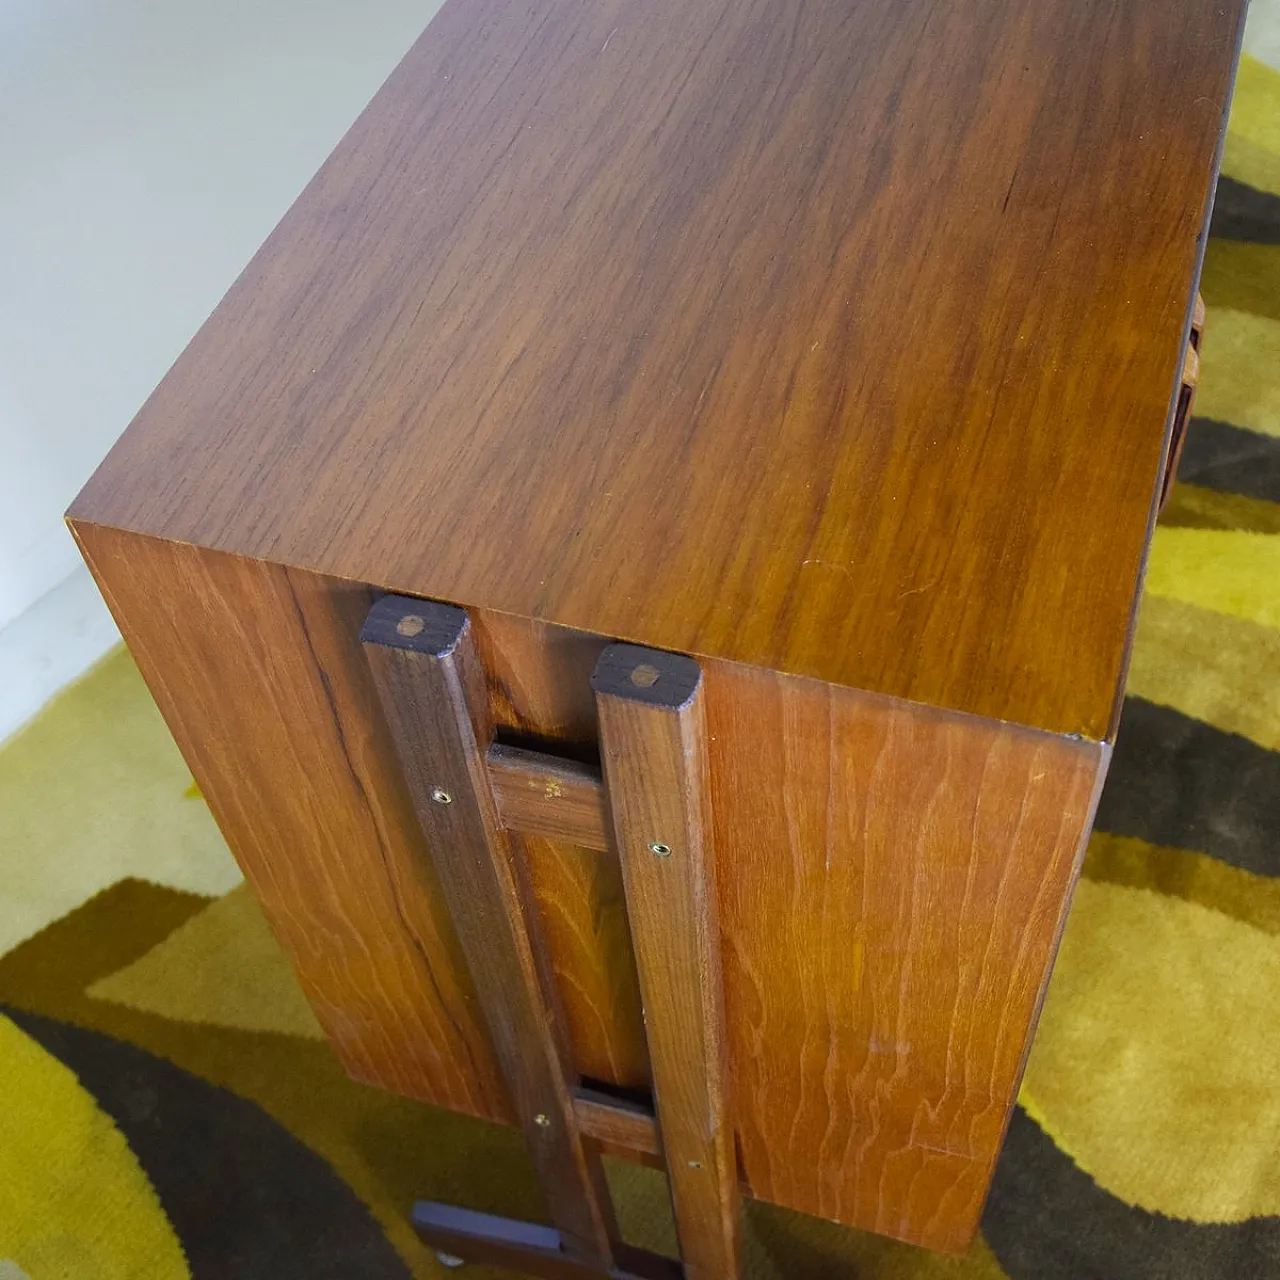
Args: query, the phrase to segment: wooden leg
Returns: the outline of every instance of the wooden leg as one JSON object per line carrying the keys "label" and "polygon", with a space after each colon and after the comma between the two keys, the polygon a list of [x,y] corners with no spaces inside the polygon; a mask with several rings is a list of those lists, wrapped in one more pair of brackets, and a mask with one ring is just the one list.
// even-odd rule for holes
{"label": "wooden leg", "polygon": [[605,780],[622,869],[655,1088],[657,1116],[669,1173],[674,1212],[686,1274],[699,1280],[727,1280],[741,1274],[741,1211],[734,1136],[726,1102],[727,1064],[701,673],[697,663],[685,657],[617,643],[603,652],[592,678],[598,709]]}
{"label": "wooden leg", "polygon": [[[371,609],[361,635],[408,787],[428,843],[502,1070],[555,1222],[558,1251],[588,1271],[611,1273],[617,1261],[617,1230],[597,1151],[584,1142],[578,1126],[554,993],[547,981],[534,906],[511,840],[499,822],[485,757],[492,737],[482,671],[473,649],[466,612],[451,606],[402,597],[385,597]],[[445,1242],[440,1247],[465,1257],[472,1255]]]}

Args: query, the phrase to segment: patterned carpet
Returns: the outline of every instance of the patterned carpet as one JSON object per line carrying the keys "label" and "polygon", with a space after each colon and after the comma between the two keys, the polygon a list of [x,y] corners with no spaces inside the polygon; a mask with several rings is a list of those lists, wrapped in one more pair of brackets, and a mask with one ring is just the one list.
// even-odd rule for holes
{"label": "patterned carpet", "polygon": [[[1179,479],[1156,537],[1118,748],[1031,1061],[978,1239],[964,1258],[943,1258],[757,1204],[748,1210],[749,1274],[756,1280],[860,1275],[868,1280],[1280,1280],[1280,74],[1244,59],[1202,286],[1209,310],[1200,393]],[[392,1278],[446,1274],[404,1227],[410,1202],[419,1194],[534,1217],[539,1199],[515,1134],[385,1095],[348,1081],[334,1061],[166,734],[127,656],[117,652],[0,752],[0,1280]],[[625,1229],[635,1242],[670,1251],[674,1242],[660,1177],[644,1168],[610,1167]]]}

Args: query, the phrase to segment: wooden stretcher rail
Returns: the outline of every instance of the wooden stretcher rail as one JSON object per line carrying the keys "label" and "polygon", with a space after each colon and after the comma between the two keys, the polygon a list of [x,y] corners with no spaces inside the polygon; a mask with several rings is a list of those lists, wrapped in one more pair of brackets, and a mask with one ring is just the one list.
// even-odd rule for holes
{"label": "wooden stretcher rail", "polygon": [[508,830],[568,841],[587,848],[603,852],[612,848],[605,792],[599,768],[530,750],[495,744],[487,751],[486,764],[501,823]]}
{"label": "wooden stretcher rail", "polygon": [[574,1109],[581,1132],[601,1143],[611,1151],[635,1158],[649,1157],[646,1163],[661,1162],[662,1153],[657,1123],[652,1109],[620,1101],[589,1088],[581,1087],[574,1091]]}

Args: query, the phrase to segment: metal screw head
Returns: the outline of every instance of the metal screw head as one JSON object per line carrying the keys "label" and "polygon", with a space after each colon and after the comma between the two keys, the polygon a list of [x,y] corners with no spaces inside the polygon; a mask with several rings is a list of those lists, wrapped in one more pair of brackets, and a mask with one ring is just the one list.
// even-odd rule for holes
{"label": "metal screw head", "polygon": [[633,685],[640,688],[651,688],[660,678],[660,672],[650,664],[642,663],[633,669],[630,675],[630,680]]}
{"label": "metal screw head", "polygon": [[538,1113],[534,1118],[534,1122],[539,1126],[545,1128],[550,1126],[551,1122],[548,1116],[544,1113]]}
{"label": "metal screw head", "polygon": [[425,628],[425,619],[419,615],[411,614],[403,617],[396,625],[396,631],[401,637],[411,638],[421,633]]}
{"label": "metal screw head", "polygon": [[437,786],[431,790],[431,797],[434,802],[438,804],[446,805],[452,803],[452,798],[450,794],[441,787]]}
{"label": "metal screw head", "polygon": [[648,847],[651,852],[657,856],[662,857],[669,857],[672,852],[670,845],[660,842],[651,842]]}
{"label": "metal screw head", "polygon": [[692,1160],[688,1162],[688,1167],[692,1170],[700,1170],[702,1166],[701,1162]]}

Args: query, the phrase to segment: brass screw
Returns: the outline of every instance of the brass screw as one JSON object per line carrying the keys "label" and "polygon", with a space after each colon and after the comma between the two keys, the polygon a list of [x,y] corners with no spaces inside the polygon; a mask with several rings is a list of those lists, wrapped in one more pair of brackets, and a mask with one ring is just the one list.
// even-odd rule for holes
{"label": "brass screw", "polygon": [[425,628],[425,619],[419,615],[410,614],[402,618],[396,625],[396,633],[403,637],[411,638],[420,634]]}
{"label": "brass screw", "polygon": [[703,1167],[700,1162],[692,1160],[688,1162],[688,1167],[693,1170],[699,1170]]}
{"label": "brass screw", "polygon": [[657,842],[651,842],[648,847],[652,853],[659,857],[665,858],[670,856],[672,852],[671,847],[665,843]]}
{"label": "brass screw", "polygon": [[452,798],[450,794],[441,787],[437,786],[431,790],[431,798],[436,804],[446,805],[452,803]]}
{"label": "brass screw", "polygon": [[551,1122],[548,1116],[543,1113],[538,1113],[534,1118],[535,1125],[545,1128],[550,1126]]}
{"label": "brass screw", "polygon": [[650,688],[658,681],[660,674],[656,668],[649,664],[645,663],[634,668],[630,675],[630,682],[638,688]]}

